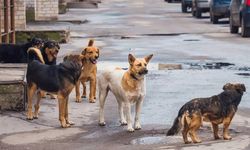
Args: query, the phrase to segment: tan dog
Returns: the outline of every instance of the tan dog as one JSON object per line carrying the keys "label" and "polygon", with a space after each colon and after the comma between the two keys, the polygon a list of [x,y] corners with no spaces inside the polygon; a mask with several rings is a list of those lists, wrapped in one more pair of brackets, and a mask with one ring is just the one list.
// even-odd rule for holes
{"label": "tan dog", "polygon": [[[98,77],[99,93],[100,110],[99,115],[99,126],[105,126],[104,113],[104,106],[107,95],[110,90],[115,96],[118,103],[118,107],[120,116],[120,121],[122,125],[127,125],[127,131],[132,132],[135,130],[132,126],[131,117],[131,105],[135,103],[136,105],[135,125],[135,129],[138,130],[141,129],[140,120],[140,116],[141,106],[144,99],[146,93],[145,84],[145,75],[148,73],[147,66],[153,55],[153,54],[149,55],[144,58],[135,58],[132,54],[128,54],[128,59],[130,66],[128,70],[123,70],[118,68],[113,70],[107,70],[101,74],[99,78]],[[125,108],[125,117],[124,115],[123,108]]]}
{"label": "tan dog", "polygon": [[212,96],[207,98],[197,98],[190,101],[183,105],[180,109],[178,115],[175,120],[172,127],[167,131],[167,136],[176,135],[183,127],[182,133],[183,139],[186,144],[191,143],[188,139],[188,133],[194,143],[199,143],[202,141],[198,137],[196,133],[202,124],[202,121],[211,122],[213,129],[214,139],[220,139],[218,132],[219,128],[218,127],[219,124],[223,124],[223,138],[226,140],[230,140],[232,139],[229,133],[228,129],[231,122],[236,112],[244,92],[246,91],[245,85],[238,83],[234,84],[228,83],[223,86],[223,92],[217,95]]}
{"label": "tan dog", "polygon": [[90,85],[89,102],[91,103],[95,103],[96,97],[96,82],[97,66],[96,64],[99,57],[99,50],[97,47],[93,46],[94,44],[94,40],[90,40],[87,47],[82,51],[82,56],[83,54],[85,58],[83,61],[83,68],[84,68],[81,73],[81,75],[79,79],[79,82],[77,82],[76,87],[76,102],[81,102],[80,93],[80,82],[82,83],[83,87],[83,91],[82,98],[86,98],[86,87],[85,82],[90,81]]}

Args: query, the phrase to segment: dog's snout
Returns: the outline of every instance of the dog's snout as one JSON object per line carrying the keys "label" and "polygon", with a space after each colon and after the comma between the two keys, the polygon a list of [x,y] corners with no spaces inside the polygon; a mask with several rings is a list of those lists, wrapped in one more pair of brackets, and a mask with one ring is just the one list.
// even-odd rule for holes
{"label": "dog's snout", "polygon": [[145,68],[144,73],[147,74],[148,72],[147,68],[146,70]]}
{"label": "dog's snout", "polygon": [[98,59],[98,56],[95,56],[95,59]]}

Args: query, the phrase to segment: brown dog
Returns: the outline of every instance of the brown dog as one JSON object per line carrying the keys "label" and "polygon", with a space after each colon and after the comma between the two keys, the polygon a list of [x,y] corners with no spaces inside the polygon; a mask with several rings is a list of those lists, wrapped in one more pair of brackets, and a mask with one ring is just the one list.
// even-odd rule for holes
{"label": "brown dog", "polygon": [[[83,55],[71,55],[64,58],[64,62],[57,65],[47,65],[35,60],[29,63],[28,65],[26,79],[27,77],[28,93],[28,106],[27,119],[37,119],[40,106],[41,94],[41,90],[51,93],[57,94],[58,101],[59,105],[59,119],[62,127],[64,128],[68,127],[74,123],[69,121],[68,114],[68,101],[69,95],[73,89],[80,76],[82,67],[82,61],[84,57]],[[35,106],[35,113],[32,112],[32,97],[38,89],[37,100]]]}
{"label": "brown dog", "polygon": [[223,86],[223,92],[217,95],[207,98],[197,98],[190,101],[181,107],[172,127],[171,127],[167,133],[167,136],[177,134],[183,125],[183,132],[182,130],[183,140],[187,144],[192,142],[188,141],[187,134],[189,133],[194,144],[195,143],[199,143],[202,141],[197,137],[196,132],[201,126],[203,121],[211,122],[213,129],[215,139],[219,139],[218,130],[218,125],[222,123],[223,125],[223,137],[226,141],[232,139],[228,132],[228,128],[237,110],[237,108],[246,89],[244,84],[238,84],[240,83],[234,84],[228,83]]}
{"label": "brown dog", "polygon": [[86,98],[86,87],[85,82],[90,81],[90,87],[89,102],[91,103],[95,103],[96,97],[96,82],[97,66],[96,64],[99,57],[99,50],[97,47],[93,46],[94,44],[94,40],[90,40],[87,47],[82,51],[82,55],[86,58],[83,61],[83,68],[84,68],[81,73],[81,75],[79,79],[79,82],[77,82],[76,87],[76,102],[81,102],[80,93],[80,82],[82,83],[83,87],[83,91],[82,98]]}

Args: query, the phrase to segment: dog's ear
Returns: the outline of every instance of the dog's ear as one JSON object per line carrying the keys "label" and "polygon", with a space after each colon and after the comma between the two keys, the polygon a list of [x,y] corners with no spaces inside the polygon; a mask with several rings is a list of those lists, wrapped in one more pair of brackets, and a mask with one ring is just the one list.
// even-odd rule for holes
{"label": "dog's ear", "polygon": [[67,58],[70,56],[66,55],[63,59],[64,62],[69,59]]}
{"label": "dog's ear", "polygon": [[50,50],[47,46],[45,49],[45,52],[48,56],[50,54]]}
{"label": "dog's ear", "polygon": [[87,50],[87,48],[84,48],[82,52],[80,53],[83,55],[85,55]]}
{"label": "dog's ear", "polygon": [[136,59],[135,56],[134,56],[131,54],[129,54],[128,57],[128,61],[130,65],[132,65]]}
{"label": "dog's ear", "polygon": [[94,39],[90,39],[88,45],[89,47],[94,45]]}
{"label": "dog's ear", "polygon": [[238,84],[237,87],[237,89],[241,91],[242,93],[246,91],[245,85],[243,84]]}
{"label": "dog's ear", "polygon": [[85,57],[84,55],[80,54],[80,56],[79,56],[82,61]]}
{"label": "dog's ear", "polygon": [[223,90],[227,90],[231,89],[232,85],[231,83],[227,83],[223,86]]}
{"label": "dog's ear", "polygon": [[100,55],[100,49],[98,47],[97,50],[98,58]]}
{"label": "dog's ear", "polygon": [[152,54],[150,55],[149,55],[144,58],[147,63],[150,61],[153,56],[153,54]]}

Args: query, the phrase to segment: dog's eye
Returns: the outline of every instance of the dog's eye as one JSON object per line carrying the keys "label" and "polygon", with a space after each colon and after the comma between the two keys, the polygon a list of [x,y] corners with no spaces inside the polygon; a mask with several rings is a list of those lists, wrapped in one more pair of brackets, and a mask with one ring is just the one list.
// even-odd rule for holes
{"label": "dog's eye", "polygon": [[147,66],[146,62],[144,65]]}
{"label": "dog's eye", "polygon": [[135,66],[142,66],[142,64],[140,63]]}

